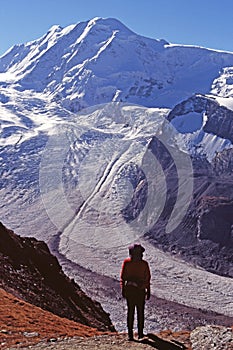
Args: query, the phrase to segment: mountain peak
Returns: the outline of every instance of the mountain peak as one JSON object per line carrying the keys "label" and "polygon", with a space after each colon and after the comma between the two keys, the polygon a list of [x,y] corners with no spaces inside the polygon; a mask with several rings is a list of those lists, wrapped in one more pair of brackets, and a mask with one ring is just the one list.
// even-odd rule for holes
{"label": "mountain peak", "polygon": [[136,34],[132,31],[119,20],[115,18],[109,18],[95,17],[88,22],[88,25],[93,26],[103,26],[111,28],[116,30],[116,29],[125,31],[129,33]]}
{"label": "mountain peak", "polygon": [[[90,105],[119,101],[132,103],[150,107],[173,107],[179,102],[197,93],[208,94],[221,88],[222,80],[217,80],[224,67],[233,67],[233,54],[195,47],[169,44],[167,41],[148,38],[136,34],[115,18],[106,18],[96,17],[90,20],[70,25],[64,28],[58,25],[53,25],[44,36],[34,41],[14,47],[0,58],[0,82],[16,87],[21,90],[33,90],[37,92],[44,92],[51,97],[53,101],[59,101],[66,109],[76,112]],[[232,81],[228,78],[229,89]]]}
{"label": "mountain peak", "polygon": [[59,25],[53,25],[49,30],[48,32],[58,32],[59,31],[60,32],[63,28]]}

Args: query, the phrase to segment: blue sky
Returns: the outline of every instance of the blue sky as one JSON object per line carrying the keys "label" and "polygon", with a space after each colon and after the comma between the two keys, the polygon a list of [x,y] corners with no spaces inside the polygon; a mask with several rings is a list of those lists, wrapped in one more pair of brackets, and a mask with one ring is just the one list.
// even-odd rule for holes
{"label": "blue sky", "polygon": [[142,35],[157,39],[163,38],[172,43],[197,45],[215,49],[225,50],[233,52],[233,0],[112,0],[0,0],[0,55],[2,55],[7,49],[15,44],[24,43],[36,39],[45,34],[52,25],[57,24],[64,26],[88,20],[94,17],[113,17],[118,19],[135,32]]}

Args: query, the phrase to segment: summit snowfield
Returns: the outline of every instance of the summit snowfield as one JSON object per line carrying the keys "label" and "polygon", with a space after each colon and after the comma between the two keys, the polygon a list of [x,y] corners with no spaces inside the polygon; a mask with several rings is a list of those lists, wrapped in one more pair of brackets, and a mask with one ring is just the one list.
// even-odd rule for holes
{"label": "summit snowfield", "polygon": [[[154,278],[152,285],[153,293],[161,298],[196,308],[213,311],[229,317],[233,317],[232,288],[233,265],[231,259],[233,248],[232,226],[233,190],[231,174],[233,167],[233,53],[213,50],[200,47],[176,45],[163,40],[150,39],[136,34],[115,19],[94,18],[65,28],[54,26],[42,37],[34,41],[12,47],[0,59],[0,203],[2,222],[23,236],[32,236],[44,240],[57,255],[70,277],[74,277],[86,292],[93,294],[92,274],[104,283],[103,289],[119,279],[120,265],[130,243],[139,240],[145,245]],[[93,297],[102,302],[119,330],[125,326],[121,324],[122,308],[114,307],[116,302],[110,291],[107,298],[101,287],[97,289]],[[90,271],[80,277],[80,266]],[[155,327],[152,309],[150,330]]]}
{"label": "summit snowfield", "polygon": [[[66,108],[75,112],[92,105],[114,101],[126,102],[151,107],[171,107],[195,93],[207,94],[212,91],[229,96],[231,83],[230,70],[225,68],[233,66],[233,53],[223,52],[197,47],[177,45],[171,44],[164,40],[151,39],[135,34],[116,19],[108,19],[96,18],[87,22],[83,22],[63,28],[59,26],[54,26],[40,39],[24,44],[16,45],[7,51],[0,59],[0,81],[2,86],[14,85],[17,90],[30,90],[46,93],[52,100],[60,102]],[[228,85],[226,91],[221,87],[226,79]]]}

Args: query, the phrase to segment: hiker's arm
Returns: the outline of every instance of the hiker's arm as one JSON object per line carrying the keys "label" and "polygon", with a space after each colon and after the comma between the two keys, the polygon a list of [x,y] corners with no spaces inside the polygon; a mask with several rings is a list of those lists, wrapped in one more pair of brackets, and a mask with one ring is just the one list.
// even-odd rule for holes
{"label": "hiker's arm", "polygon": [[151,291],[150,288],[151,287],[147,288],[146,293],[146,299],[149,300],[151,295]]}
{"label": "hiker's arm", "polygon": [[123,298],[125,298],[125,291],[126,279],[125,275],[126,277],[126,266],[125,261],[122,266],[121,274],[120,279],[120,284]]}
{"label": "hiker's arm", "polygon": [[125,290],[125,283],[124,281],[121,287],[122,291],[122,297],[125,298],[126,297]]}
{"label": "hiker's arm", "polygon": [[151,276],[150,269],[148,263],[145,265],[147,266],[145,276],[146,276],[145,280],[146,278],[146,299],[149,300],[151,295],[151,291],[150,284]]}

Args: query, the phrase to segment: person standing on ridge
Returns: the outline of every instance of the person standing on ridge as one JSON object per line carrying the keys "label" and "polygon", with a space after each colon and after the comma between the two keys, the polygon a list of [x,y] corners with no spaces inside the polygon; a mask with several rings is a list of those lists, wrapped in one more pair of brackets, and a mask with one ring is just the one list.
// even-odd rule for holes
{"label": "person standing on ridge", "polygon": [[148,263],[143,259],[143,254],[145,250],[140,244],[135,244],[129,247],[129,253],[130,257],[124,260],[122,267],[120,278],[121,283],[122,295],[126,299],[127,303],[127,316],[128,338],[130,341],[134,340],[133,335],[133,330],[135,307],[137,311],[138,340],[142,339],[144,336],[143,332],[144,326],[144,317],[145,299],[150,300],[150,281],[151,277],[150,270]]}

